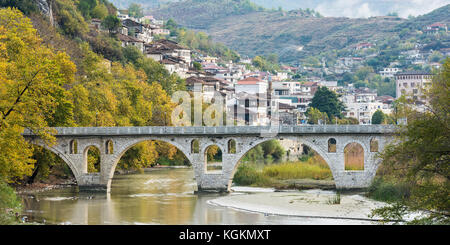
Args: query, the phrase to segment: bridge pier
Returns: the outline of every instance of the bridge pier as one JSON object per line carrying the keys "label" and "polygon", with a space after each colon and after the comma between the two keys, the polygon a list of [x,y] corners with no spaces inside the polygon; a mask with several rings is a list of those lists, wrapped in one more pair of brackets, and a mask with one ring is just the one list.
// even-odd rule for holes
{"label": "bridge pier", "polygon": [[77,179],[79,190],[79,191],[86,192],[106,192],[106,193],[110,191],[110,186],[102,180],[102,173],[92,173],[90,174],[84,174],[78,177]]}

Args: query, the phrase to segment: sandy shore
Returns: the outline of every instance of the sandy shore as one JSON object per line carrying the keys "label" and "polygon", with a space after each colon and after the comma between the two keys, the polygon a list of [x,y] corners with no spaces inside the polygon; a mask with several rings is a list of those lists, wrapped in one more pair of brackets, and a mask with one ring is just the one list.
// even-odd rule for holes
{"label": "sandy shore", "polygon": [[374,201],[359,195],[351,195],[341,194],[341,199],[340,204],[330,204],[330,201],[336,196],[333,191],[312,190],[281,192],[273,192],[273,189],[266,189],[258,188],[256,189],[244,187],[235,187],[233,194],[208,201],[210,204],[232,208],[245,211],[263,213],[269,215],[277,215],[303,217],[325,218],[338,219],[371,220],[368,216],[371,212],[371,210],[386,205],[385,203]]}

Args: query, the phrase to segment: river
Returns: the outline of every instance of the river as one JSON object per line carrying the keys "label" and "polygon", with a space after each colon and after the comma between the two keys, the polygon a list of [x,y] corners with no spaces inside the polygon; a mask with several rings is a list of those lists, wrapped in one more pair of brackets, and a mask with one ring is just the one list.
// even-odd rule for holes
{"label": "river", "polygon": [[[367,211],[361,212],[362,203],[371,204],[365,206],[372,207],[374,202],[366,200],[360,195],[353,195],[345,199],[354,200],[340,211],[335,208],[330,209],[326,206],[308,198],[315,198],[323,194],[320,190],[303,192],[296,191],[288,192],[274,192],[270,189],[248,188],[234,187],[235,191],[231,194],[198,194],[194,193],[197,188],[192,169],[157,169],[140,174],[116,175],[113,180],[110,194],[94,193],[78,193],[74,187],[52,190],[21,195],[23,203],[23,214],[27,215],[30,221],[49,224],[80,224],[99,225],[118,224],[122,225],[155,224],[184,224],[188,225],[221,224],[261,225],[329,224],[373,224],[373,221],[365,220]],[[279,210],[275,213],[266,213],[266,209],[270,209],[270,200],[274,200],[274,196],[279,199],[271,205],[276,205]],[[268,200],[265,207],[255,205],[252,200],[260,202]],[[334,193],[327,192],[323,195],[330,195]],[[295,205],[298,200],[304,202]],[[305,199],[309,203],[305,207]],[[320,212],[325,215],[315,215]]]}

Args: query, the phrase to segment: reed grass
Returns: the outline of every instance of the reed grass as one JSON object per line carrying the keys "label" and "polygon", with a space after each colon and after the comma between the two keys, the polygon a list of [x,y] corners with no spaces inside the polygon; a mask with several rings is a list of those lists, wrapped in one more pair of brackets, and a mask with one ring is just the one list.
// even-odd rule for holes
{"label": "reed grass", "polygon": [[303,179],[326,180],[332,180],[332,174],[326,162],[319,156],[311,156],[303,161],[289,162],[278,164],[271,164],[267,165],[262,163],[244,163],[240,165],[233,179],[234,183],[241,185],[260,186],[273,186],[281,180]]}

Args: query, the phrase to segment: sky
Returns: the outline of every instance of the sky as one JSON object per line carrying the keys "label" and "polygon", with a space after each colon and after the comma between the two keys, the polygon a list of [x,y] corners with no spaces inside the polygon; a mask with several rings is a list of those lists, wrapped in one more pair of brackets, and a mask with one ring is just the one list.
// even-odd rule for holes
{"label": "sky", "polygon": [[400,17],[406,18],[410,15],[416,16],[428,13],[437,8],[450,4],[450,0],[251,0],[254,2],[268,8],[282,6],[284,10],[288,10],[302,8],[304,9],[311,8],[321,13],[322,15],[331,17],[338,17],[365,18],[373,16],[381,16],[393,12],[397,12]]}

